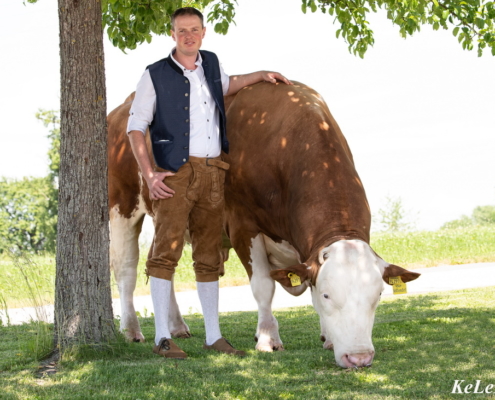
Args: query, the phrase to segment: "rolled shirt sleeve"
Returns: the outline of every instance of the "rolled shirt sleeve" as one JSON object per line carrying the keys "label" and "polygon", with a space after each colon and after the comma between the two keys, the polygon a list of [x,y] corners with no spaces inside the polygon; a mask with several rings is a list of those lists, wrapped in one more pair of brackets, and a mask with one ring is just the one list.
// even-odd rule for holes
{"label": "rolled shirt sleeve", "polygon": [[[130,111],[127,128],[127,133],[128,133],[134,130],[140,131],[145,134],[154,117],[156,106],[156,93],[148,70],[146,69],[136,87],[136,93]],[[222,85],[223,83],[223,76],[222,78]]]}
{"label": "rolled shirt sleeve", "polygon": [[229,79],[229,75],[228,75],[224,72],[221,62],[220,65],[220,69],[222,85],[223,93],[224,97],[226,95],[229,89],[230,80]]}

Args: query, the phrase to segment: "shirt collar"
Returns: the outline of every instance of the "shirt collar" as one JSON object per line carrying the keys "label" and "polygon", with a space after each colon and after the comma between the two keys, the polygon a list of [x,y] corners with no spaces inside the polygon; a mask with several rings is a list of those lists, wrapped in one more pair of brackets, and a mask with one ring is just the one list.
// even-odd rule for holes
{"label": "shirt collar", "polygon": [[[184,71],[185,71],[189,70],[186,68],[175,59],[174,55],[176,51],[176,47],[174,47],[171,52],[170,55],[171,58],[180,69]],[[198,55],[195,65],[200,66],[202,65],[202,59],[201,54],[198,50]]]}

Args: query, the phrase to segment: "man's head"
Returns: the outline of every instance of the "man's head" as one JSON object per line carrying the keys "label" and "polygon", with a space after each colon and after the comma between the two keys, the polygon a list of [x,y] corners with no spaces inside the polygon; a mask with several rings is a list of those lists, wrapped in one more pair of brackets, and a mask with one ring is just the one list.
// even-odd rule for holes
{"label": "man's head", "polygon": [[196,16],[200,19],[201,23],[201,27],[204,27],[204,18],[202,13],[198,10],[192,7],[185,7],[177,9],[172,15],[171,18],[171,27],[173,32],[175,28],[175,21],[176,17],[183,16]]}
{"label": "man's head", "polygon": [[202,39],[204,38],[206,29],[203,25],[203,15],[197,9],[190,7],[184,7],[175,11],[171,19],[172,27],[171,34],[173,39],[176,43],[176,56],[179,61],[183,56],[188,57],[196,57],[199,50],[202,44]]}

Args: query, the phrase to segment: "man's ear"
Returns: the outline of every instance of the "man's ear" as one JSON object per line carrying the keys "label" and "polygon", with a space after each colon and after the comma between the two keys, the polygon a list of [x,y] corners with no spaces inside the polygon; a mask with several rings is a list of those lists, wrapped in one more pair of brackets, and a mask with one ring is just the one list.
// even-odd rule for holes
{"label": "man's ear", "polygon": [[277,281],[282,285],[286,287],[292,287],[291,281],[289,275],[291,273],[297,275],[300,279],[301,283],[308,279],[310,268],[305,264],[297,264],[299,265],[292,266],[287,268],[270,271],[270,275],[273,279]]}
{"label": "man's ear", "polygon": [[409,271],[401,267],[389,263],[389,266],[384,268],[383,279],[386,283],[390,285],[389,278],[394,277],[400,277],[404,283],[417,279],[421,274]]}

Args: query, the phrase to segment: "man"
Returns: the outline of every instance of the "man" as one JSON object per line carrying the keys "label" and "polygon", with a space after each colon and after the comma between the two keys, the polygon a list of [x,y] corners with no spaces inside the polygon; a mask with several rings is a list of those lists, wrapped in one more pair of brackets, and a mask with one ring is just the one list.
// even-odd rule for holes
{"label": "man", "polygon": [[[171,18],[172,29],[171,33],[176,45],[169,56],[148,67],[137,86],[135,98],[131,109],[127,130],[133,151],[149,190],[155,228],[155,234],[148,258],[146,272],[149,277],[155,316],[155,345],[153,352],[167,358],[185,359],[187,355],[172,341],[168,325],[168,317],[173,274],[182,253],[185,232],[188,227],[192,243],[194,266],[198,292],[204,316],[206,334],[205,349],[241,356],[245,353],[234,348],[221,335],[218,316],[219,271],[223,263],[221,252],[221,237],[224,207],[223,184],[228,165],[220,160],[221,150],[228,152],[228,144],[223,96],[237,93],[242,87],[262,81],[291,83],[279,73],[264,71],[230,77],[225,74],[215,54],[200,49],[206,30],[203,24],[203,15],[195,8],[185,7],[175,11]],[[149,158],[144,135],[149,125],[154,161]]]}

